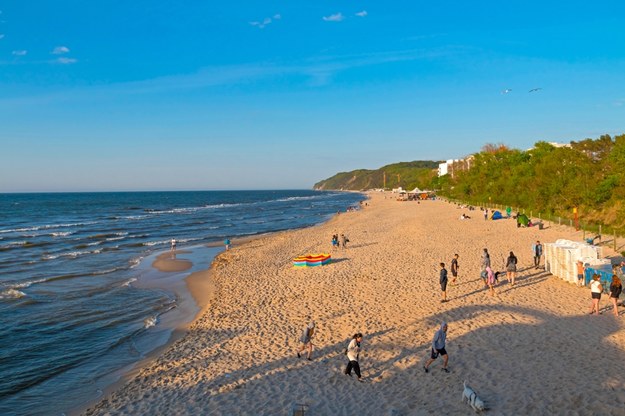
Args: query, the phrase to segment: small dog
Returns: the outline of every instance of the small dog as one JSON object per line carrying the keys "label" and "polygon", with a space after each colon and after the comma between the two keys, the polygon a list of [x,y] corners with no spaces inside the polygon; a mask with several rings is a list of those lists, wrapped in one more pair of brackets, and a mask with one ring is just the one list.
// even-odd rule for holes
{"label": "small dog", "polygon": [[477,395],[475,391],[468,386],[466,380],[465,380],[463,384],[464,388],[462,396],[462,401],[464,402],[466,397],[468,404],[472,407],[475,412],[480,412],[486,409],[483,402]]}

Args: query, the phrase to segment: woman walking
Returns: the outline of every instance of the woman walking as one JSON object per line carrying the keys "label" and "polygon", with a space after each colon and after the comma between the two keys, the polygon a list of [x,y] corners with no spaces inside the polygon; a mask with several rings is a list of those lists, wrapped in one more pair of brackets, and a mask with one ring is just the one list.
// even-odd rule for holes
{"label": "woman walking", "polygon": [[621,281],[615,273],[612,277],[612,280],[610,288],[610,299],[613,305],[613,312],[615,316],[619,317],[617,306],[617,302],[620,295],[622,291],[622,286]]}
{"label": "woman walking", "polygon": [[363,382],[358,361],[359,359],[359,354],[361,351],[361,343],[363,337],[361,333],[356,333],[353,337],[348,346],[346,353],[349,361],[346,368],[344,372],[347,376],[348,374],[351,378],[351,374],[352,368],[356,374],[358,381]]}
{"label": "woman walking", "polygon": [[509,281],[512,287],[513,285],[514,287],[517,270],[517,266],[518,260],[517,258],[512,251],[510,251],[510,255],[507,259],[506,265],[506,269],[508,277],[508,281]]}
{"label": "woman walking", "polygon": [[599,313],[599,303],[603,289],[602,285],[600,281],[600,275],[594,273],[593,279],[590,285],[591,289],[592,302],[590,314],[595,313],[597,316]]}

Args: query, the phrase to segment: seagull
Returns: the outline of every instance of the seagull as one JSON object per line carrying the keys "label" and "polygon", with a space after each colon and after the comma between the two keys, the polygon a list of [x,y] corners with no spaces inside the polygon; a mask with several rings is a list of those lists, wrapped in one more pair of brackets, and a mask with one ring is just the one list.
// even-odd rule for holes
{"label": "seagull", "polygon": [[534,88],[528,91],[529,93],[536,92],[542,90],[542,88],[538,87],[539,88]]}
{"label": "seagull", "polygon": [[512,89],[506,89],[501,92],[502,94],[506,94],[512,91]]}

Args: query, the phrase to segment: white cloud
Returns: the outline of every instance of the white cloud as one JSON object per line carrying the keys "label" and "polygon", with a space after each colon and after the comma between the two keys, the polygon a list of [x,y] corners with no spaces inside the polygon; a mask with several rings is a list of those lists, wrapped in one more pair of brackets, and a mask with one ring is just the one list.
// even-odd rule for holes
{"label": "white cloud", "polygon": [[273,19],[268,17],[263,19],[262,21],[253,21],[248,23],[251,25],[257,27],[260,29],[262,29],[273,22],[273,20],[280,20],[282,15],[278,14],[273,15]]}
{"label": "white cloud", "polygon": [[58,63],[65,64],[72,64],[77,62],[77,59],[64,57],[60,57],[56,60]]}
{"label": "white cloud", "polygon": [[367,16],[368,14],[366,10],[365,10],[355,13],[356,16],[363,17]]}
{"label": "white cloud", "polygon": [[333,14],[329,16],[324,16],[323,19],[324,21],[339,22],[345,19],[344,18],[344,17],[340,11],[339,13]]}
{"label": "white cloud", "polygon": [[68,53],[70,52],[69,48],[68,48],[65,46],[58,46],[54,48],[51,53],[54,54],[58,55]]}
{"label": "white cloud", "polygon": [[15,50],[11,53],[15,56],[25,56],[27,53],[27,51],[25,50]]}

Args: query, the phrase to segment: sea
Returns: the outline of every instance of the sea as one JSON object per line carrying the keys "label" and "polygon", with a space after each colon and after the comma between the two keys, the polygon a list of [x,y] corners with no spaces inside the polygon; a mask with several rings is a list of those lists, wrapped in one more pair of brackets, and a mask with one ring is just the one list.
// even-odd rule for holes
{"label": "sea", "polygon": [[[169,340],[173,330],[182,323],[190,321],[198,310],[188,306],[190,295],[185,291],[184,279],[192,272],[209,268],[212,260],[222,250],[225,239],[231,240],[284,230],[308,227],[326,221],[337,213],[359,205],[366,198],[360,193],[304,190],[281,190],[277,191],[214,191],[0,194],[0,415],[60,415],[73,413],[98,399],[108,387]],[[191,269],[173,274],[161,272],[150,266],[157,255],[169,251],[171,238],[177,239],[177,249],[194,263]]]}

